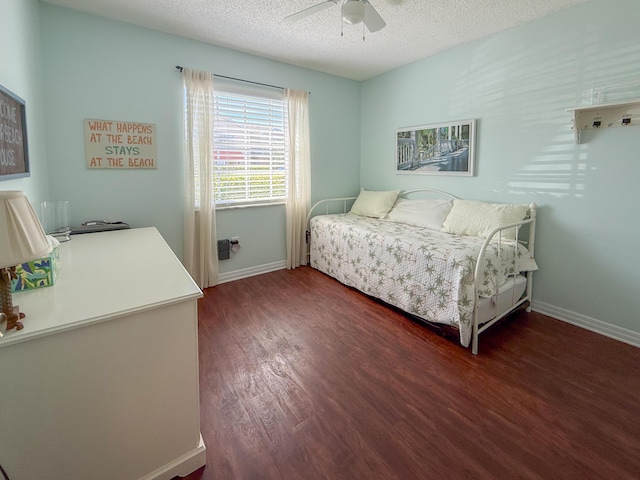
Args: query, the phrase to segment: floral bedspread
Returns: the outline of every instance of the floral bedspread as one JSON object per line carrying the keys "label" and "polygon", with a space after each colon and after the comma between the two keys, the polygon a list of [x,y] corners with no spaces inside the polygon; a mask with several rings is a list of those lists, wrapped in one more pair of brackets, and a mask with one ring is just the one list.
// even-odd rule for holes
{"label": "floral bedspread", "polygon": [[[322,215],[311,218],[310,265],[345,284],[380,299],[409,313],[433,322],[449,324],[459,328],[461,344],[468,347],[471,336],[474,302],[473,276],[477,259],[483,240],[475,237],[461,236],[347,213],[334,215]],[[537,269],[537,265],[526,248],[520,244],[515,249],[515,242],[495,242],[490,245],[482,262],[483,284],[478,295],[491,297],[510,275]]]}

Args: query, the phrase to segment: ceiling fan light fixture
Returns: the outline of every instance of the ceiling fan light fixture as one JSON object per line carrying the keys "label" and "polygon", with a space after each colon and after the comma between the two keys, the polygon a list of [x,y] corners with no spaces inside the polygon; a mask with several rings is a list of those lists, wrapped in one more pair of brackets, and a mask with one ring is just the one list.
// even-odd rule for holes
{"label": "ceiling fan light fixture", "polygon": [[359,23],[364,20],[366,7],[365,3],[359,0],[347,0],[344,4],[342,9],[343,22],[354,25]]}

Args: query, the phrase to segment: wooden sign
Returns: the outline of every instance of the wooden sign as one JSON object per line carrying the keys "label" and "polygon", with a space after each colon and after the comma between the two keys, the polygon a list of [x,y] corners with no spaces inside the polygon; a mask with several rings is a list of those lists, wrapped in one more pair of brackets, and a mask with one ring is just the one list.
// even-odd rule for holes
{"label": "wooden sign", "polygon": [[143,123],[92,119],[84,119],[85,149],[87,168],[94,169],[157,169],[156,125]]}
{"label": "wooden sign", "polygon": [[28,148],[25,109],[25,104],[23,100],[1,86],[0,87],[0,180],[4,180],[29,176]]}

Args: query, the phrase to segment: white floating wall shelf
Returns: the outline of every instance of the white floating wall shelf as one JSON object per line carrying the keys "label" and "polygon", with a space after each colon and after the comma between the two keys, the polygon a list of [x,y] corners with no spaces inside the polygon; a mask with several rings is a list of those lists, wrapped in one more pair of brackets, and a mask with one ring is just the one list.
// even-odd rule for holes
{"label": "white floating wall shelf", "polygon": [[572,125],[575,135],[576,143],[580,143],[581,130],[596,129],[623,126],[640,125],[640,100],[589,106],[585,107],[571,108],[566,110],[573,114]]}

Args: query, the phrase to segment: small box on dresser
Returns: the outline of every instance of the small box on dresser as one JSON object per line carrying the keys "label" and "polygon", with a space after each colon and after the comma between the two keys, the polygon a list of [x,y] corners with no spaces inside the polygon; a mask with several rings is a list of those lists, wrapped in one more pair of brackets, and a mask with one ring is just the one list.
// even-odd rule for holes
{"label": "small box on dresser", "polygon": [[12,277],[11,290],[14,293],[54,285],[60,269],[59,250],[59,242],[51,237],[48,237],[53,249],[47,256],[21,264],[16,266],[15,277]]}

